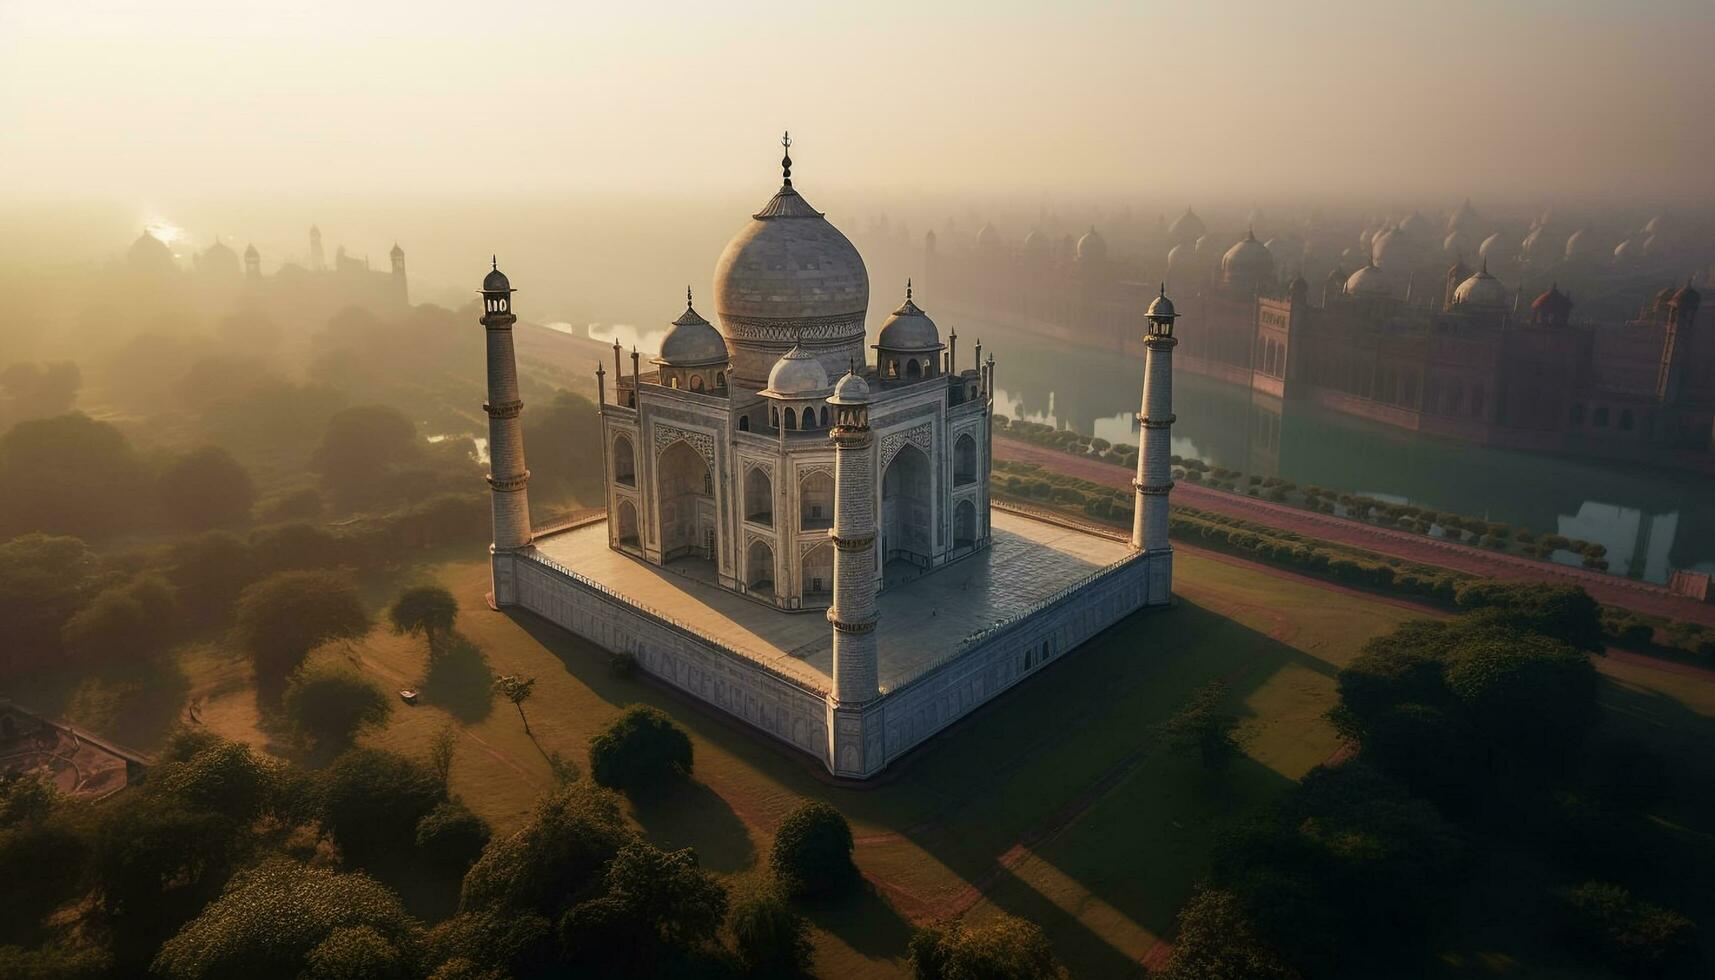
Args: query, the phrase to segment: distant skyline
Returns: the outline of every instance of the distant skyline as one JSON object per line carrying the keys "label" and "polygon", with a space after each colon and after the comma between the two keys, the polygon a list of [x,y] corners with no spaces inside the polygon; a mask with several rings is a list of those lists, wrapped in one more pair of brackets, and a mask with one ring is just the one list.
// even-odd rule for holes
{"label": "distant skyline", "polygon": [[827,193],[1079,195],[1120,188],[1144,198],[1446,198],[1521,195],[1708,204],[1715,139],[1709,96],[1715,89],[1715,14],[1706,2],[1333,2],[1302,7],[1250,1],[1219,5],[871,3],[828,6],[736,0],[718,5],[335,3],[320,0],[264,9],[200,0],[34,4],[0,0],[0,200],[11,206],[72,197],[140,207],[157,200],[447,195],[466,200],[527,195],[752,194],[779,156],[778,130],[792,128],[808,185]]}

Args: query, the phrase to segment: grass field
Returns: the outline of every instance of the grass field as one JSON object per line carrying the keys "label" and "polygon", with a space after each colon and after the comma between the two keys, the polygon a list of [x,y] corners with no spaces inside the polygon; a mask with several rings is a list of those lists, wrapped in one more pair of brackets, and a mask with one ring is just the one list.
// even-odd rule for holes
{"label": "grass field", "polygon": [[[371,743],[422,757],[436,731],[451,721],[461,730],[453,789],[502,832],[518,823],[552,782],[551,753],[582,765],[589,737],[632,701],[658,705],[689,729],[696,747],[695,779],[681,791],[632,810],[640,829],[663,847],[695,846],[705,867],[731,877],[755,873],[780,818],[803,797],[828,799],[851,819],[868,888],[840,905],[813,909],[819,972],[829,977],[896,975],[912,922],[936,917],[1014,913],[1041,923],[1075,976],[1136,976],[1170,930],[1174,913],[1203,867],[1221,819],[1273,795],[1342,748],[1324,714],[1334,701],[1334,675],[1367,639],[1423,612],[1184,549],[1175,568],[1178,608],[1133,617],[917,751],[871,789],[830,784],[814,761],[757,739],[713,711],[645,680],[615,676],[603,651],[528,614],[500,614],[486,608],[487,564],[447,563],[420,573],[446,583],[464,604],[458,629],[467,642],[439,659],[431,676],[424,643],[378,629],[358,644],[324,649],[316,656],[352,658],[388,688],[422,687],[424,704],[398,708]],[[1715,716],[1715,686],[1706,675],[1671,673],[1645,664],[1603,662],[1629,723],[1678,734],[1689,752]],[[1207,775],[1195,761],[1157,751],[1151,728],[1176,710],[1194,689],[1215,677],[1227,680],[1245,755],[1225,774]],[[209,644],[182,656],[185,693],[210,728],[266,746],[275,744],[241,663]],[[528,736],[512,706],[488,697],[490,678],[507,672],[536,676]],[[1489,973],[1482,953],[1463,952],[1456,972]],[[379,604],[386,589],[365,590]]]}

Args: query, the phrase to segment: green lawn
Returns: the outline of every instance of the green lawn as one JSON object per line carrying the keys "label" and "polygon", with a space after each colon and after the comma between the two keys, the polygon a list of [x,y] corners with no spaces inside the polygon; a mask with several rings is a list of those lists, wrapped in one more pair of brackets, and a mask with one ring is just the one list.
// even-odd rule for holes
{"label": "green lawn", "polygon": [[[663,846],[695,846],[705,866],[728,876],[752,873],[765,855],[772,830],[799,798],[818,797],[837,805],[853,822],[859,863],[871,884],[865,893],[834,907],[813,910],[820,973],[839,977],[896,975],[912,922],[939,916],[1015,913],[1042,923],[1075,975],[1126,975],[1170,932],[1173,914],[1204,865],[1219,821],[1275,794],[1341,748],[1324,714],[1334,701],[1334,675],[1366,639],[1422,612],[1183,550],[1176,571],[1177,609],[1136,616],[923,747],[871,789],[831,785],[812,760],[759,740],[711,710],[643,680],[615,677],[604,652],[528,614],[496,614],[484,605],[488,566],[477,562],[443,565],[424,573],[448,584],[464,605],[459,627],[470,646],[443,658],[430,678],[423,643],[378,630],[352,648],[323,650],[318,656],[354,656],[389,688],[422,686],[426,703],[398,709],[372,743],[421,756],[434,733],[450,721],[462,727],[454,790],[501,831],[517,824],[552,781],[549,753],[583,764],[588,738],[631,702],[654,703],[691,731],[696,753],[694,784],[632,813],[642,831]],[[1150,729],[1213,677],[1228,680],[1246,755],[1227,773],[1211,777],[1191,761],[1156,752]],[[211,728],[268,744],[249,688],[234,682],[232,661],[206,649],[184,659],[192,694]],[[1605,664],[1696,718],[1715,714],[1715,683],[1636,665]],[[490,677],[519,672],[538,678],[527,706],[533,738],[510,705],[485,696]]]}

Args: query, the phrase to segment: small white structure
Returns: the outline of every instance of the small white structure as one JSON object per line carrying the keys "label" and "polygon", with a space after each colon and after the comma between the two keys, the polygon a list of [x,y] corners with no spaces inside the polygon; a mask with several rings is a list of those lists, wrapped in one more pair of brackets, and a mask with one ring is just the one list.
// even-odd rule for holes
{"label": "small white structure", "polygon": [[787,155],[782,186],[729,243],[716,269],[716,328],[687,301],[645,375],[633,350],[628,377],[616,342],[610,399],[606,369],[598,365],[607,519],[533,539],[529,529],[508,281],[496,267],[483,283],[484,323],[488,337],[496,605],[525,607],[609,649],[631,652],[644,670],[821,759],[836,776],[867,778],[940,729],[1143,605],[1169,603],[1172,555],[1166,539],[1173,309],[1163,294],[1150,308],[1136,528],[1131,543],[989,509],[989,483],[995,361],[976,345],[971,367],[959,368],[955,333],[946,344],[907,283],[903,302],[881,327],[872,363],[863,350],[870,287],[864,262],[849,240],[794,189]]}

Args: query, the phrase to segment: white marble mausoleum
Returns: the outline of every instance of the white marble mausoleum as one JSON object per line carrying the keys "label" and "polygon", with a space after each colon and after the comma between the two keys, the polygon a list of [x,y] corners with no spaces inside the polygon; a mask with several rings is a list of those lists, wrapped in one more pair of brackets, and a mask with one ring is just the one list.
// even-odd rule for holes
{"label": "white marble mausoleum", "polygon": [[1147,333],[1134,530],[1129,543],[989,506],[995,360],[977,345],[961,367],[955,331],[945,338],[905,284],[903,299],[866,350],[869,274],[852,243],[794,188],[787,155],[781,187],[731,239],[715,268],[714,324],[697,312],[690,296],[649,365],[615,345],[612,373],[598,365],[606,518],[537,536],[529,525],[509,282],[496,266],[482,284],[488,361],[495,604],[526,608],[608,649],[633,653],[642,670],[817,758],[836,776],[866,779],[957,719],[1137,610],[1170,600],[1172,554],[1167,540],[1173,308],[1163,294],[1138,319]]}

